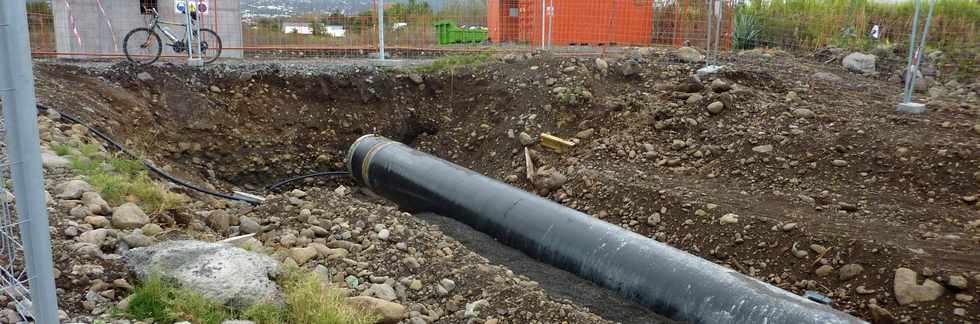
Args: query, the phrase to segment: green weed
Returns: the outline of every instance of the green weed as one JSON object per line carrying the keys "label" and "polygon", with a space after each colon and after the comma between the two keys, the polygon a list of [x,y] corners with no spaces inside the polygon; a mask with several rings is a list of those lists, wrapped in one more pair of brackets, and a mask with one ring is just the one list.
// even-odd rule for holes
{"label": "green weed", "polygon": [[258,324],[276,324],[283,323],[306,324],[367,324],[376,323],[382,316],[348,304],[344,295],[341,291],[323,284],[317,274],[307,269],[292,268],[284,272],[278,279],[285,296],[285,307],[269,304],[257,304],[242,310],[230,308],[219,304],[189,290],[180,287],[156,274],[152,275],[138,286],[131,297],[128,308],[124,310],[118,310],[115,314],[119,316],[145,320],[151,319],[158,323],[171,323],[177,321],[189,321],[196,324],[219,324],[223,321],[233,319],[242,319],[254,321]]}
{"label": "green weed", "polygon": [[370,324],[375,323],[381,318],[379,314],[372,313],[346,303],[344,295],[339,290],[324,286],[317,274],[311,271],[297,270],[288,270],[281,277],[280,282],[286,296],[286,314],[289,323],[328,324]]}
{"label": "green weed", "polygon": [[63,144],[55,144],[57,145],[52,145],[51,148],[58,156],[66,156],[70,154],[71,152],[71,148],[69,145]]}
{"label": "green weed", "polygon": [[756,47],[761,30],[761,27],[758,20],[754,15],[745,13],[739,13],[735,18],[732,39],[734,49],[750,49]]}
{"label": "green weed", "polygon": [[144,319],[152,319],[157,322],[165,323],[170,322],[176,319],[175,315],[170,311],[169,304],[174,296],[176,290],[175,286],[156,275],[151,275],[149,278],[136,288],[131,298],[127,308],[123,311],[128,315],[135,318]]}
{"label": "green weed", "polygon": [[183,196],[169,191],[162,185],[151,179],[140,161],[127,158],[119,154],[111,154],[104,152],[100,146],[95,144],[82,144],[77,146],[77,151],[73,151],[70,145],[61,144],[51,147],[57,152],[67,152],[71,166],[99,191],[103,198],[112,205],[118,205],[128,202],[134,202],[141,206],[146,212],[152,213],[173,208],[184,200]]}

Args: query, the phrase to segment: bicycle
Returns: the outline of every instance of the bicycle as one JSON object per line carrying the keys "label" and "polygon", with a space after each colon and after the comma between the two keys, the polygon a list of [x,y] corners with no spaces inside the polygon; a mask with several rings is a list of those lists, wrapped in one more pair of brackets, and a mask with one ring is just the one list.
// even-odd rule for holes
{"label": "bicycle", "polygon": [[[160,31],[170,42],[166,44],[176,53],[183,53],[187,51],[188,45],[195,46],[194,51],[198,50],[195,43],[188,42],[186,38],[178,40],[164,25],[179,26],[186,28],[187,24],[168,22],[161,19],[155,8],[147,8],[147,12],[153,13],[148,27],[135,28],[125,36],[123,43],[125,56],[130,61],[142,65],[148,65],[157,61],[162,54],[163,44],[159,35],[156,31]],[[215,31],[205,28],[200,28],[201,38],[196,29],[192,32],[192,40],[197,40],[200,44],[200,55],[204,63],[212,63],[219,57],[222,51],[222,40]],[[194,23],[197,19],[192,19],[192,29]]]}

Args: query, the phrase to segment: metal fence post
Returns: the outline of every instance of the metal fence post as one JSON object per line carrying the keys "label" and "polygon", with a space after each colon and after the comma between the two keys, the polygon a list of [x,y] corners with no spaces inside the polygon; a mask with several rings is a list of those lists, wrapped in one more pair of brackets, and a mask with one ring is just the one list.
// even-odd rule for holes
{"label": "metal fence post", "polygon": [[53,276],[53,263],[44,188],[34,86],[25,1],[1,1],[0,6],[0,93],[3,97],[5,125],[8,129],[6,139],[16,200],[15,207],[21,221],[20,232],[29,284],[34,323],[58,323],[56,288]]}
{"label": "metal fence post", "polygon": [[555,9],[554,4],[554,0],[550,0],[550,4],[548,8],[548,37],[547,47],[549,50],[552,49],[552,41],[554,21]]}
{"label": "metal fence post", "polygon": [[709,66],[712,65],[712,52],[713,34],[712,30],[714,23],[714,9],[713,0],[706,0],[706,15],[707,19],[706,24],[706,40],[705,47],[706,51],[705,60],[705,66]]}
{"label": "metal fence post", "polygon": [[914,12],[912,25],[912,29],[909,40],[909,48],[907,69],[905,78],[906,82],[905,89],[906,93],[904,95],[903,102],[908,104],[911,100],[911,94],[909,90],[910,83],[912,85],[911,79],[915,76],[915,71],[912,70],[914,61],[915,51],[915,45],[921,1],[919,0],[914,0]]}
{"label": "metal fence post", "polygon": [[541,12],[541,49],[544,50],[546,45],[546,9],[546,0],[541,0],[541,6],[540,4]]}
{"label": "metal fence post", "polygon": [[912,103],[912,96],[914,89],[916,79],[916,75],[923,56],[931,20],[934,12],[936,1],[932,0],[929,3],[929,9],[920,39],[920,43],[917,47],[915,43],[918,24],[917,20],[920,9],[920,0],[915,0],[915,12],[913,20],[912,32],[909,43],[909,63],[906,70],[906,81],[903,102],[898,104],[897,111],[902,112],[917,113],[921,113],[925,112],[926,108],[924,104],[916,103]]}
{"label": "metal fence post", "polygon": [[386,60],[385,49],[384,30],[385,26],[384,21],[384,0],[377,0],[378,23],[379,43],[379,60]]}

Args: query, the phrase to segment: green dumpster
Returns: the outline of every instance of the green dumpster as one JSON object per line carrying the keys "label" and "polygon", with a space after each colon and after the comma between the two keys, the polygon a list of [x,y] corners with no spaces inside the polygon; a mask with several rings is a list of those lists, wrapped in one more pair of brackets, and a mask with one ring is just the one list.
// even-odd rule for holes
{"label": "green dumpster", "polygon": [[450,20],[444,20],[434,23],[437,32],[438,44],[443,45],[457,43],[477,43],[485,41],[488,39],[488,32],[486,28],[474,29],[464,29],[458,28],[454,21]]}

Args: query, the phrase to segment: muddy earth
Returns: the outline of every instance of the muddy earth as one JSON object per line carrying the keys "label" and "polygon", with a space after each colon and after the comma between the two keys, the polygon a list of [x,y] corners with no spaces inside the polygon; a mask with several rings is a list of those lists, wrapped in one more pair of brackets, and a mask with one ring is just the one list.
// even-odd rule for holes
{"label": "muddy earth", "polygon": [[[901,95],[900,56],[882,57],[876,74],[858,75],[817,55],[796,57],[776,51],[749,51],[727,58],[739,63],[714,74],[694,79],[698,63],[681,63],[666,51],[642,50],[604,59],[536,54],[502,56],[481,64],[423,73],[414,68],[377,68],[362,65],[318,71],[315,67],[238,63],[195,69],[167,64],[150,66],[42,63],[35,66],[40,104],[75,114],[173,174],[219,191],[238,190],[266,195],[264,187],[280,179],[320,171],[343,170],[343,157],[352,141],[365,134],[380,134],[641,234],[801,295],[809,289],[832,299],[832,307],[875,322],[977,322],[980,318],[977,286],[980,281],[980,215],[977,204],[980,179],[980,78],[936,78],[916,100],[927,103],[929,113],[913,115],[894,112]],[[377,241],[376,226],[407,229],[396,236],[413,249],[382,244],[356,261],[318,260],[336,275],[389,276],[399,285],[419,278],[427,285],[420,291],[409,290],[403,301],[429,322],[456,323],[467,304],[484,298],[489,303],[480,319],[514,323],[603,322],[587,305],[551,295],[530,279],[484,259],[424,220],[398,212],[388,203],[351,188],[346,179],[310,179],[285,189],[301,188],[304,195],[275,194],[271,203],[254,209],[186,192],[195,202],[155,217],[175,234],[192,227],[220,239],[236,233],[207,229],[206,214],[216,210],[253,217],[265,228],[259,239],[271,246],[291,247],[283,235],[300,236],[306,227],[356,229],[353,240]],[[108,274],[120,267],[110,260],[86,260],[71,251],[72,237],[54,233],[63,304],[71,319],[94,312],[81,305],[91,281],[71,279],[80,264],[99,263]],[[942,289],[913,303],[899,304],[911,287],[927,280]],[[563,154],[546,149],[536,141],[545,132],[577,143]],[[432,289],[444,276],[461,283],[447,296]],[[527,179],[525,147],[533,160],[535,179]],[[899,275],[904,267],[916,273],[911,280]],[[72,226],[68,216],[52,226]],[[428,271],[437,268],[457,269],[450,273]]]}

